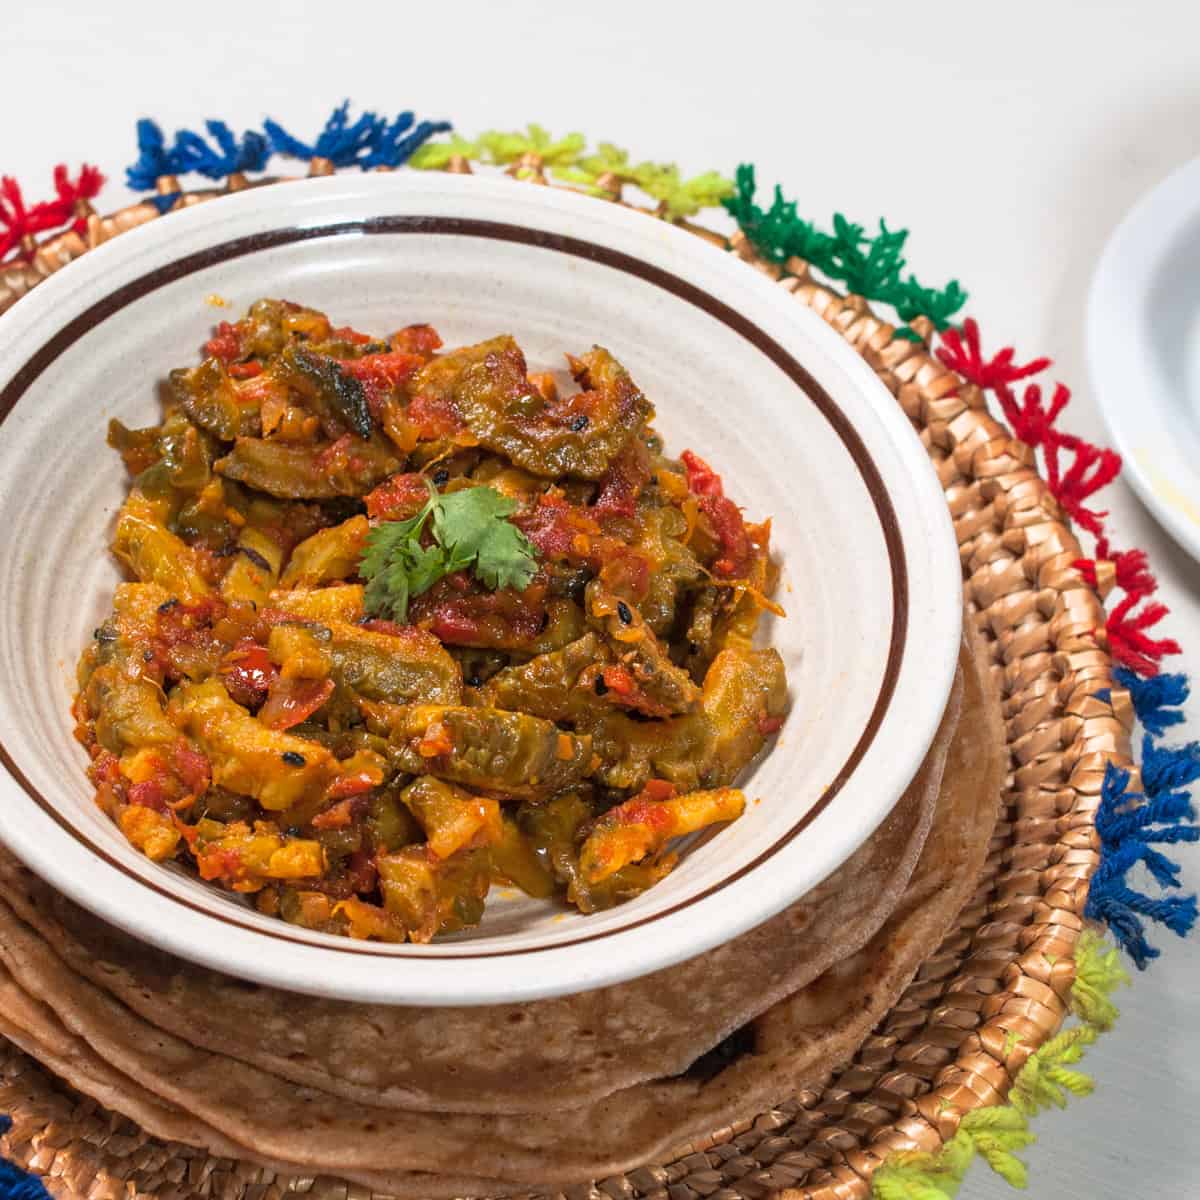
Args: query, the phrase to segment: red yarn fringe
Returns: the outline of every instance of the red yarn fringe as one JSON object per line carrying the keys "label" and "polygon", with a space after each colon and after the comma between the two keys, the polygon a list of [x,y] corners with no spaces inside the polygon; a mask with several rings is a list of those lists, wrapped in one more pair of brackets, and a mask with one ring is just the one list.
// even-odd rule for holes
{"label": "red yarn fringe", "polygon": [[1148,568],[1145,551],[1112,552],[1105,530],[1107,512],[1088,507],[1084,502],[1115,479],[1121,468],[1120,455],[1058,429],[1056,421],[1070,401],[1070,390],[1058,382],[1046,404],[1039,384],[1029,382],[1019,399],[1013,385],[1043,372],[1052,362],[1044,357],[1017,364],[1013,347],[1002,348],[989,358],[984,356],[977,321],[967,318],[960,332],[951,328],[944,333],[936,355],[943,364],[983,390],[994,394],[1015,436],[1031,447],[1042,450],[1048,489],[1075,524],[1098,539],[1094,559],[1080,559],[1073,564],[1092,587],[1098,584],[1097,561],[1107,561],[1113,565],[1116,587],[1125,594],[1107,615],[1106,628],[1110,652],[1115,660],[1144,676],[1157,675],[1162,657],[1181,652],[1174,638],[1155,639],[1146,633],[1168,614],[1167,606],[1148,599],[1159,586]]}
{"label": "red yarn fringe", "polygon": [[71,179],[65,165],[60,164],[54,170],[53,176],[56,198],[27,207],[20,188],[15,179],[6,175],[0,179],[0,261],[18,261],[28,256],[28,239],[40,234],[69,227],[81,234],[86,227],[88,203],[99,193],[105,178],[96,167],[84,163],[75,179]]}

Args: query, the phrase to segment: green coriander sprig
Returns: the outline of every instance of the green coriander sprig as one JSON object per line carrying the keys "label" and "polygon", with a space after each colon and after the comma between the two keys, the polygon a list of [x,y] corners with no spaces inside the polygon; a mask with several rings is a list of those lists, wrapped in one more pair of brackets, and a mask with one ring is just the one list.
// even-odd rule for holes
{"label": "green coriander sprig", "polygon": [[[526,588],[536,571],[536,548],[509,519],[517,504],[493,489],[481,486],[441,495],[430,486],[430,499],[418,514],[405,521],[385,521],[370,531],[359,570],[367,582],[364,597],[365,607],[374,615],[406,622],[409,600],[425,592],[446,575],[469,568],[487,589]],[[432,544],[422,545],[421,536],[431,521]]]}

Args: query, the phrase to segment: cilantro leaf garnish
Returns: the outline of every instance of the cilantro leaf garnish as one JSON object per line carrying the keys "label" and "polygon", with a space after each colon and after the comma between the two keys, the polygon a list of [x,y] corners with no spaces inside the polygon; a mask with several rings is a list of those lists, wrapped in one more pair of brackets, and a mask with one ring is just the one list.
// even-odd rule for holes
{"label": "cilantro leaf garnish", "polygon": [[[487,486],[477,486],[441,496],[431,487],[430,499],[416,516],[404,521],[385,521],[370,531],[359,570],[367,583],[364,595],[365,607],[375,615],[406,622],[410,599],[420,595],[445,576],[467,568],[490,590],[527,587],[536,570],[536,549],[527,537],[507,519],[517,508],[514,501]],[[429,525],[433,543],[424,547],[420,538]]]}

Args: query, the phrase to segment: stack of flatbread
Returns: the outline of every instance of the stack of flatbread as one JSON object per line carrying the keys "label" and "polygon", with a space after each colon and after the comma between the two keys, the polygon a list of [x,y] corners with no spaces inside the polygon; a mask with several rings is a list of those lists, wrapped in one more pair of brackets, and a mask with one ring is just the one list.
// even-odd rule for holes
{"label": "stack of flatbread", "polygon": [[137,1122],[151,1134],[294,1174],[337,1176],[396,1196],[502,1196],[578,1184],[660,1161],[713,1131],[774,1106],[847,1061],[939,943],[975,889],[995,822],[1004,775],[1004,739],[981,648],[966,645],[941,729],[923,767],[888,819],[836,873],[770,922],[698,958],[638,980],[592,992],[520,1005],[419,1009],[342,1003],[263,988],[187,963],[139,942],[70,903],[0,850],[0,1032],[80,1091]]}

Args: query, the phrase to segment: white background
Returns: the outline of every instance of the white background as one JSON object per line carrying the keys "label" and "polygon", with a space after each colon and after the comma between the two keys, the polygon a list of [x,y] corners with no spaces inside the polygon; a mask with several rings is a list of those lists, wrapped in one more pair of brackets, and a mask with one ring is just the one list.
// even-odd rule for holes
{"label": "white background", "polygon": [[[304,139],[315,133],[332,105],[349,96],[357,106],[452,119],[463,134],[532,121],[627,146],[637,158],[675,159],[689,172],[755,162],[764,185],[780,180],[805,214],[824,220],[837,208],[858,221],[911,228],[911,262],[925,283],[960,278],[991,345],[1012,341],[1025,358],[1046,352],[1076,394],[1066,424],[1086,436],[1104,436],[1090,398],[1083,354],[1083,304],[1092,266],[1110,230],[1139,195],[1200,150],[1200,6],[1193,0],[811,3],[569,3],[388,3],[226,0],[0,5],[0,170],[24,181],[30,200],[47,193],[53,163],[95,161],[113,178],[105,200],[121,202],[120,171],[134,157],[133,120],[155,115],[169,132],[219,116],[239,129],[272,115]],[[1200,1106],[1200,946],[1163,935],[1164,956],[1121,997],[1122,1022],[1087,1056],[1099,1093],[1038,1121],[1041,1143],[1028,1152],[1035,1198],[1200,1197],[1200,1157],[1192,1124]],[[1166,630],[1185,645],[1184,667],[1200,662],[1200,569],[1172,545],[1122,484],[1105,493],[1118,545],[1148,547],[1174,613]],[[976,1169],[962,1195],[987,1199],[1011,1194],[1002,1182]],[[1184,853],[1191,886],[1200,882],[1200,852]]]}

